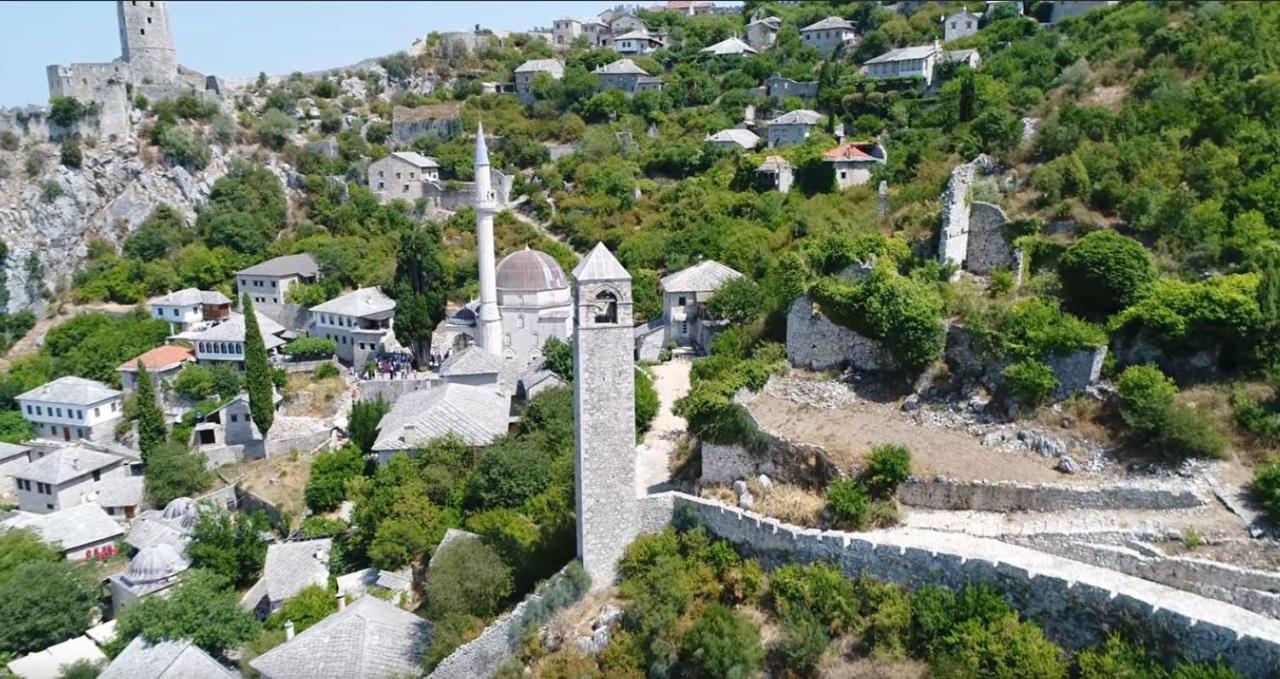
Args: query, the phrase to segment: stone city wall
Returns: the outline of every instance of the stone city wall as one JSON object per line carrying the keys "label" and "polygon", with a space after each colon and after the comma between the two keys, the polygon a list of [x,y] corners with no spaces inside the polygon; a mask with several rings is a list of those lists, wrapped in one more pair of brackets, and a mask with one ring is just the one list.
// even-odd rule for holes
{"label": "stone city wall", "polygon": [[810,297],[802,296],[793,302],[788,312],[786,347],[788,359],[793,366],[820,371],[850,367],[856,370],[868,372],[887,372],[898,368],[897,362],[881,342],[861,335],[855,331],[833,322],[816,309]]}
{"label": "stone city wall", "polygon": [[[442,181],[424,181],[422,185],[423,197],[429,207],[453,211],[474,207],[475,197],[474,182]],[[514,178],[496,170],[491,170],[491,186],[497,197],[498,206],[507,206],[510,202],[510,195]]]}
{"label": "stone city wall", "polygon": [[1274,618],[1280,618],[1280,574],[1240,567],[1224,563],[1192,558],[1166,556],[1153,546],[1135,542],[1131,547],[1070,541],[1041,537],[1033,539],[1035,548],[1071,559],[1110,569],[1229,603]]}
{"label": "stone city wall", "polygon": [[1064,484],[1022,484],[1014,482],[978,480],[970,481],[947,478],[923,479],[913,476],[898,487],[898,499],[905,505],[929,509],[1010,512],[1016,511],[1051,512],[1070,510],[1163,509],[1193,508],[1206,504],[1206,499],[1184,486],[1165,484],[1115,484],[1100,486],[1076,486]]}
{"label": "stone city wall", "polygon": [[1011,243],[1007,240],[1002,227],[1008,220],[1003,210],[995,204],[971,200],[973,184],[979,170],[989,171],[992,163],[985,155],[980,155],[972,161],[953,168],[949,182],[941,198],[943,206],[938,249],[939,262],[953,264],[975,274],[986,275],[998,269],[1014,270],[1020,260]]}
{"label": "stone city wall", "polygon": [[849,576],[864,574],[912,588],[931,584],[956,589],[968,584],[986,585],[1002,593],[1019,612],[1042,627],[1051,639],[1072,650],[1100,643],[1117,630],[1141,639],[1157,657],[1223,662],[1249,677],[1270,677],[1280,665],[1280,622],[1232,605],[1106,569],[998,541],[959,534],[911,529],[850,533],[799,528],[757,514],[674,492],[675,515],[698,518],[714,535],[730,541],[771,568],[786,563],[823,561],[834,564]]}
{"label": "stone city wall", "polygon": [[1008,220],[1004,212],[998,205],[973,200],[969,212],[969,228],[965,258],[965,270],[980,275],[985,275],[1001,269],[1014,270],[1017,260],[1014,247],[1005,237],[1003,226]]}
{"label": "stone city wall", "polygon": [[0,108],[0,132],[10,132],[23,141],[43,142],[49,140],[51,123],[47,120],[48,111],[43,106],[29,106],[10,108]]}

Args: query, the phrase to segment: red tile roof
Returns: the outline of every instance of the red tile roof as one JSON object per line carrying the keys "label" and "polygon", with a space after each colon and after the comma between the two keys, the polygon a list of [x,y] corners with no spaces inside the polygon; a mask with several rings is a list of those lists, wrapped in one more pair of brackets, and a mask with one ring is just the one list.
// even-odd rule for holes
{"label": "red tile roof", "polygon": [[128,361],[121,365],[119,369],[135,370],[140,359],[148,370],[155,370],[164,369],[194,358],[194,353],[191,348],[177,345],[165,345],[148,351],[135,358]]}
{"label": "red tile roof", "polygon": [[878,160],[878,158],[869,151],[875,147],[874,142],[845,142],[830,150],[823,154],[824,160]]}

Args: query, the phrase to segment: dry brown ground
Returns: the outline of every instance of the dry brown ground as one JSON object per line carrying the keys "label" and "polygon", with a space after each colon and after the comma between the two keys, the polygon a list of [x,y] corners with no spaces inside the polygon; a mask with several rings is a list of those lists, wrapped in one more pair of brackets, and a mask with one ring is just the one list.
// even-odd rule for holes
{"label": "dry brown ground", "polygon": [[290,454],[246,462],[222,468],[218,471],[225,478],[239,478],[242,488],[269,502],[282,512],[288,514],[296,521],[300,521],[305,511],[304,491],[310,476],[311,456]]}
{"label": "dry brown ground", "polygon": [[334,417],[338,407],[339,397],[349,386],[341,376],[318,380],[309,373],[296,373],[290,375],[285,390],[286,397],[282,414],[289,416],[305,416],[323,418]]}
{"label": "dry brown ground", "polygon": [[913,472],[924,477],[942,474],[961,479],[995,479],[1027,482],[1088,483],[1089,479],[1067,476],[1053,470],[1056,460],[1029,453],[1012,452],[982,446],[977,438],[963,431],[919,425],[905,416],[894,403],[861,402],[835,410],[819,408],[761,393],[751,402],[750,409],[764,428],[782,433],[786,438],[821,445],[844,467],[859,465],[873,446],[888,443],[904,445],[911,450]]}

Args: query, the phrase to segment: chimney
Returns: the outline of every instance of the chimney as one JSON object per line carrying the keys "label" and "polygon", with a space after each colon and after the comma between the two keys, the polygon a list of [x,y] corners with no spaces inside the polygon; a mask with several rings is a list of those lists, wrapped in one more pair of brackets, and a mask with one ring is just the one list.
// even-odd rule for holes
{"label": "chimney", "polygon": [[284,624],[285,640],[289,641],[293,639],[295,635],[295,628],[294,624],[292,620],[287,620]]}
{"label": "chimney", "polygon": [[344,593],[340,590],[336,593],[337,607],[339,611],[344,610],[346,605]]}

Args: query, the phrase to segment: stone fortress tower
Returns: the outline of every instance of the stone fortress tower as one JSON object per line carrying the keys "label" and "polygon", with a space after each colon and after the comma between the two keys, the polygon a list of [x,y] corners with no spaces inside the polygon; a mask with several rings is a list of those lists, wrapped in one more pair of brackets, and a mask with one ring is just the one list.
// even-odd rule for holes
{"label": "stone fortress tower", "polygon": [[476,343],[481,347],[496,356],[502,356],[502,326],[497,297],[494,228],[494,218],[499,209],[497,197],[491,186],[490,166],[482,122],[478,125],[475,151],[475,199],[477,246],[479,262],[479,307],[477,311]]}
{"label": "stone fortress tower", "polygon": [[134,80],[141,81],[166,82],[174,79],[178,72],[177,59],[170,30],[167,3],[163,0],[125,0],[117,2],[117,8],[122,60],[128,63]]}
{"label": "stone fortress tower", "polygon": [[635,489],[636,433],[634,415],[634,351],[631,276],[601,242],[571,272],[576,284],[574,303],[575,323],[574,339],[575,469],[578,553],[596,588],[611,586],[615,579],[617,562],[638,531],[640,506]]}

